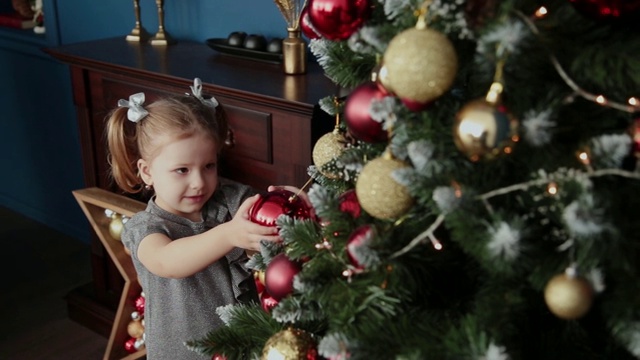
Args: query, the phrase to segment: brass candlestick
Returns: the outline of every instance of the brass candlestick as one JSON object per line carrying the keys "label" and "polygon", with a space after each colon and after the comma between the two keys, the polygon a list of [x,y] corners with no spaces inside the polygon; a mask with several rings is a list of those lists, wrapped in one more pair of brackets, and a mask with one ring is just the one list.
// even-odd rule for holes
{"label": "brass candlestick", "polygon": [[150,35],[142,26],[141,23],[140,11],[139,0],[133,0],[134,7],[135,21],[135,26],[129,35],[125,36],[127,41],[136,42],[143,42],[148,40]]}
{"label": "brass candlestick", "polygon": [[158,11],[158,18],[159,24],[157,33],[152,37],[150,41],[152,45],[166,45],[173,44],[174,42],[164,28],[164,9],[163,11],[164,1],[162,0],[156,0],[156,4]]}
{"label": "brass candlestick", "polygon": [[306,5],[307,0],[274,0],[283,17],[287,24],[288,37],[284,39],[282,43],[283,59],[283,69],[286,74],[304,74],[306,71],[306,44],[301,37],[300,22],[300,17],[302,12]]}
{"label": "brass candlestick", "polygon": [[284,72],[287,74],[302,74],[306,73],[306,66],[307,62],[306,55],[306,43],[301,37],[301,31],[298,29],[288,28],[288,37],[283,40],[283,62]]}

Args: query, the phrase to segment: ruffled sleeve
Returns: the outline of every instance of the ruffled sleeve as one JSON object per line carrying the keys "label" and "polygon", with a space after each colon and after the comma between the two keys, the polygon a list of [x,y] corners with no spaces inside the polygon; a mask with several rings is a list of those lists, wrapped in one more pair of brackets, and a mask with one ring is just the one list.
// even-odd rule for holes
{"label": "ruffled sleeve", "polygon": [[[257,193],[252,187],[226,179],[221,179],[220,187],[213,196],[215,204],[211,204],[217,209],[209,213],[215,216],[217,221],[220,223],[228,221],[236,214],[240,205],[248,198]],[[248,259],[244,249],[239,248],[235,248],[225,256],[228,262],[231,274],[232,286],[236,300],[242,303],[254,302],[258,301],[257,291],[253,274],[246,266]]]}

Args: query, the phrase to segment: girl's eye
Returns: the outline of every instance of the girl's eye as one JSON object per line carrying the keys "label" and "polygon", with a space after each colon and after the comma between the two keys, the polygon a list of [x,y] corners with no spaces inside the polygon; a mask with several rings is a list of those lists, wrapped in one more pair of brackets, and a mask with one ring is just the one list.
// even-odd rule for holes
{"label": "girl's eye", "polygon": [[211,163],[206,165],[206,169],[212,170],[216,168],[216,163]]}
{"label": "girl's eye", "polygon": [[186,168],[179,168],[175,170],[178,174],[184,174],[188,173],[188,169]]}

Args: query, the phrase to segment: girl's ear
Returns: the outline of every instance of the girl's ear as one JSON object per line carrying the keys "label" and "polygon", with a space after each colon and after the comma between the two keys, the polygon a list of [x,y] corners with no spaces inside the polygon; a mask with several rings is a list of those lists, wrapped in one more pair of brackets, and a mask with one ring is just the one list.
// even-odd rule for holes
{"label": "girl's ear", "polygon": [[153,185],[153,181],[150,173],[149,164],[143,159],[139,159],[137,163],[138,171],[140,175],[140,176],[146,185]]}

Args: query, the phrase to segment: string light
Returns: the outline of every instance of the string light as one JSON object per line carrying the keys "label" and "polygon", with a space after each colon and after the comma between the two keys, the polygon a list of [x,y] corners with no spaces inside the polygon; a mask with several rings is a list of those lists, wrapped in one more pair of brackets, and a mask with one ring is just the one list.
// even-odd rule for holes
{"label": "string light", "polygon": [[578,157],[581,162],[585,165],[589,165],[590,163],[590,159],[588,153],[585,151],[581,151],[583,152],[579,152]]}
{"label": "string light", "polygon": [[[574,91],[574,95],[579,96],[589,101],[591,101],[607,107],[630,113],[634,113],[640,111],[640,104],[634,96],[627,101],[627,104],[608,100],[602,95],[597,95],[589,92],[579,86],[566,72],[554,54],[550,54],[549,58],[556,71],[568,86]],[[541,11],[542,8],[539,8],[532,17],[528,17],[519,11],[515,11],[516,15],[526,24],[535,35],[540,35],[539,30],[531,19],[539,18],[538,13],[545,15],[548,14],[547,9]]]}
{"label": "string light", "polygon": [[537,9],[535,13],[535,17],[539,19],[542,18],[548,14],[548,10],[543,6],[541,6],[541,7]]}
{"label": "string light", "polygon": [[552,182],[548,184],[547,189],[547,193],[553,196],[554,194],[555,196],[558,192],[558,187],[556,183],[554,182]]}
{"label": "string light", "polygon": [[428,236],[432,245],[433,246],[435,250],[441,250],[443,247],[442,243],[432,234],[429,234]]}

